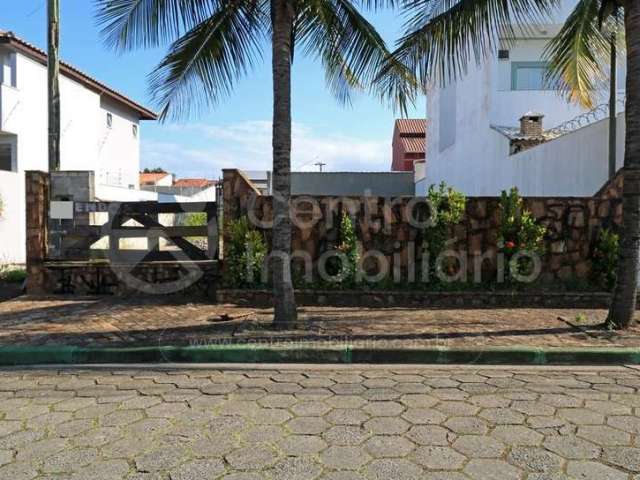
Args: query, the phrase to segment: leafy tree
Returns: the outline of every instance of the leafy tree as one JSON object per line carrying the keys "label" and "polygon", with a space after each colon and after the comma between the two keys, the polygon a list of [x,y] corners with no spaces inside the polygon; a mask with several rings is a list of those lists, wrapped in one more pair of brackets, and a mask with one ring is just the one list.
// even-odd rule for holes
{"label": "leafy tree", "polygon": [[[640,3],[636,0],[579,0],[558,34],[550,43],[547,52],[550,63],[550,78],[560,83],[562,92],[571,100],[587,105],[591,104],[598,82],[603,76],[613,42],[607,37],[613,30],[624,34],[626,57],[627,65],[626,140],[624,164],[623,223],[621,234],[616,286],[607,322],[613,328],[628,328],[635,314],[640,256]],[[431,82],[445,83],[465,73],[471,61],[479,62],[497,49],[501,38],[517,38],[516,31],[528,31],[532,25],[541,24],[555,14],[561,4],[561,0],[398,0],[400,7],[407,16],[406,29],[386,70],[382,70],[381,79],[392,73],[398,60],[406,65],[422,83]]]}
{"label": "leafy tree", "polygon": [[294,53],[300,51],[318,59],[324,67],[327,86],[341,103],[349,104],[353,90],[367,91],[403,110],[414,98],[417,83],[401,64],[389,60],[384,78],[377,75],[381,66],[390,57],[384,41],[369,22],[360,14],[359,7],[376,8],[393,4],[393,0],[95,0],[106,43],[121,51],[157,47],[165,42],[171,42],[168,53],[150,76],[150,87],[154,99],[161,109],[161,118],[182,117],[193,111],[213,107],[233,90],[238,79],[246,74],[261,57],[265,46],[270,43],[272,56],[273,96],[273,171],[274,219],[272,267],[276,326],[287,328],[297,323],[297,312],[290,270],[291,230],[289,199],[290,195],[291,143],[291,70]]}

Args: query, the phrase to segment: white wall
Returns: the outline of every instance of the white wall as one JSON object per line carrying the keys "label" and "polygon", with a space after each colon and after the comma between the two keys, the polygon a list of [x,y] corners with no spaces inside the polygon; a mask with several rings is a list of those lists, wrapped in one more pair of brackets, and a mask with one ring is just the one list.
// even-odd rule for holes
{"label": "white wall", "polygon": [[[120,107],[114,102],[103,98],[100,104],[97,122],[98,138],[96,171],[110,173],[109,178],[119,179],[111,184],[128,187],[138,188],[139,184],[140,159],[139,150],[140,134],[139,121],[135,114]],[[111,113],[113,119],[111,128],[107,128],[107,113]],[[138,131],[136,136],[133,131],[134,125]],[[97,179],[102,176],[98,172]]]}
{"label": "white wall", "polygon": [[145,201],[174,202],[205,201],[203,200],[194,200],[190,197],[186,197],[159,193],[151,191],[131,189],[126,188],[100,184],[96,183],[95,190],[95,196],[98,201],[131,201],[129,202]]}
{"label": "white wall", "polygon": [[24,263],[26,256],[26,225],[25,210],[24,177],[23,173],[0,171],[0,194],[3,204],[3,211],[0,217],[0,264],[5,263]]}
{"label": "white wall", "polygon": [[[590,196],[591,185],[604,182],[606,175],[593,178],[585,173],[580,174],[584,182],[570,183],[566,177],[557,177],[551,182],[548,174],[539,178],[534,175],[541,175],[540,165],[550,165],[543,159],[540,164],[519,163],[509,156],[509,140],[490,126],[518,126],[520,117],[529,110],[544,113],[544,128],[552,128],[587,111],[576,105],[570,104],[555,91],[511,91],[511,62],[540,61],[548,39],[557,25],[544,33],[545,38],[519,40],[503,47],[510,50],[510,61],[501,61],[493,57],[478,65],[472,62],[466,75],[445,88],[431,84],[427,95],[428,137],[427,148],[427,185],[443,181],[454,186],[468,195],[495,195],[509,184],[523,183],[523,187],[532,195],[569,195],[579,191]],[[586,130],[597,136],[596,140],[588,139],[587,143],[595,147],[587,150],[582,143],[578,148],[566,147],[566,154],[584,150],[585,155],[576,160],[576,155],[559,155],[562,161],[581,161],[581,168],[587,165],[600,165],[601,147],[607,144],[607,134],[595,129]],[[525,158],[537,157],[536,151],[543,156],[561,148],[555,145],[582,140],[582,132],[569,136],[557,144],[535,148],[523,154]],[[600,102],[606,103],[608,92],[600,94]],[[619,75],[624,77],[624,69],[620,68]],[[521,165],[514,171],[513,165]],[[618,91],[621,97],[625,91]],[[450,94],[455,88],[455,95]]]}
{"label": "white wall", "polygon": [[[505,163],[510,168],[505,168],[495,178],[495,187],[507,188],[509,183],[518,186],[524,195],[555,196],[561,194],[567,196],[591,196],[601,188],[608,178],[608,120],[604,119],[532,149],[517,154],[505,159]],[[617,169],[622,167],[624,160],[625,115],[619,115],[617,133]]]}
{"label": "white wall", "polygon": [[[112,101],[103,99],[100,94],[63,75],[60,80],[61,102],[61,170],[92,170],[96,172],[96,183],[115,183],[126,188],[111,189],[105,200],[142,200],[146,193],[132,192],[128,187],[138,188],[140,128],[137,113]],[[17,144],[16,169],[18,173],[0,172],[0,191],[7,202],[6,197],[10,197],[11,209],[6,218],[0,221],[0,261],[7,256],[18,262],[25,262],[24,170],[48,170],[48,160],[47,71],[45,66],[23,54],[15,54],[16,87],[0,85],[0,131],[14,135]],[[113,115],[112,129],[107,127],[107,111]],[[138,126],[137,138],[133,133],[133,124]],[[100,189],[97,185],[98,193],[104,194],[109,188]],[[168,196],[164,201],[175,201],[173,197]],[[154,195],[150,200],[157,200],[159,195]]]}
{"label": "white wall", "polygon": [[216,202],[216,186],[214,185],[197,193],[189,197],[188,196],[190,202]]}
{"label": "white wall", "polygon": [[[138,185],[140,129],[136,138],[133,134],[132,127],[140,124],[134,111],[118,106],[115,102],[103,99],[100,94],[63,75],[60,80],[61,102],[61,170],[89,170],[121,173],[122,185]],[[0,130],[18,135],[18,170],[47,170],[47,75],[46,66],[19,53],[16,57],[17,88],[3,86],[0,112],[2,112]],[[106,112],[113,114],[113,124],[111,129],[107,128]]]}
{"label": "white wall", "polygon": [[424,196],[428,188],[428,180],[426,176],[426,161],[421,161],[419,162],[414,162],[414,173],[415,195],[418,196]]}
{"label": "white wall", "polygon": [[[482,155],[472,155],[448,166],[438,163],[428,166],[426,186],[443,180],[470,196],[496,196],[503,190],[516,186],[524,196],[591,196],[601,188],[608,176],[608,120],[604,119],[541,145],[514,155],[509,155],[509,140],[497,131],[492,130],[488,136],[491,140],[489,149]],[[617,168],[621,168],[624,160],[624,145],[625,127],[624,114],[618,116]]]}

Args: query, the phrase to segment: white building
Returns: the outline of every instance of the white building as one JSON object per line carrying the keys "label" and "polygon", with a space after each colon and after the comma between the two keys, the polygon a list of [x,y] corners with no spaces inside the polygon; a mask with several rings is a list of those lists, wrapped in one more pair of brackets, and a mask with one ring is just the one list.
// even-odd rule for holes
{"label": "white building", "polygon": [[[156,114],[66,63],[62,63],[60,83],[61,99],[61,170],[91,170],[95,172],[97,196],[102,200],[141,200],[154,195],[150,192],[137,192],[140,166],[140,120],[156,120]],[[0,32],[0,194],[2,205],[0,216],[0,262],[23,262],[25,258],[25,225],[24,170],[48,170],[47,61],[45,52],[9,33]]]}
{"label": "white building", "polygon": [[[423,195],[428,185],[444,181],[468,195],[495,196],[502,190],[516,185],[525,196],[592,196],[606,181],[608,174],[608,108],[602,107],[593,112],[587,112],[577,105],[570,104],[543,81],[546,67],[543,58],[543,52],[549,40],[555,36],[576,1],[566,1],[553,23],[517,34],[517,38],[502,38],[500,48],[479,65],[472,61],[467,74],[443,88],[437,85],[430,86],[427,96],[428,137],[425,176],[416,182],[416,193]],[[527,112],[538,112],[543,115],[543,132],[539,139],[544,143],[522,149],[515,144],[526,139],[520,133],[520,120]],[[618,169],[623,163],[624,115],[618,115]],[[618,97],[624,100],[625,68],[622,59],[618,68]],[[608,103],[608,90],[599,93],[598,103]],[[620,101],[619,112],[624,109]]]}

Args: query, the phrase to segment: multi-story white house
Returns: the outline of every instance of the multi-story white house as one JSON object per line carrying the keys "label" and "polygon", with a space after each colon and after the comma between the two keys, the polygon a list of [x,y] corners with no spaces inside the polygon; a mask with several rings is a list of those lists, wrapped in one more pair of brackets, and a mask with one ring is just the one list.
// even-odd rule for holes
{"label": "multi-story white house", "polygon": [[[0,215],[0,262],[23,262],[25,254],[24,170],[48,170],[47,59],[45,52],[10,33],[0,31],[0,195],[2,204]],[[62,62],[60,83],[61,99],[61,170],[90,170],[95,172],[96,192],[105,200],[136,200],[133,190],[138,189],[140,162],[140,121],[157,119],[155,113],[68,64]]]}
{"label": "multi-story white house", "polygon": [[[515,38],[503,38],[499,47],[489,58],[479,64],[471,61],[467,74],[445,86],[431,85],[427,95],[428,137],[425,174],[416,184],[416,194],[424,194],[428,185],[444,181],[469,195],[497,195],[503,190],[516,185],[523,194],[535,196],[576,196],[593,195],[608,178],[608,108],[604,106],[591,113],[568,102],[544,80],[546,66],[543,53],[547,43],[557,34],[576,1],[568,0],[552,22],[517,34]],[[624,118],[620,113],[618,120],[618,168],[623,160]],[[624,100],[625,64],[621,59],[618,68],[618,97]],[[601,91],[598,103],[607,104],[609,91]],[[619,114],[624,108],[621,100],[618,107]]]}

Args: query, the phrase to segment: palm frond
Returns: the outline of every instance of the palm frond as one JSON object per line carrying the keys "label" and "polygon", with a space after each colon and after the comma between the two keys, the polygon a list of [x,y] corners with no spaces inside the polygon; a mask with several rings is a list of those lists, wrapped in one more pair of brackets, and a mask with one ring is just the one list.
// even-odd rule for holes
{"label": "palm frond", "polygon": [[385,9],[392,9],[397,7],[403,0],[353,0],[352,2],[358,7],[366,9],[375,11]]}
{"label": "palm frond", "polygon": [[[404,14],[408,17],[404,27],[405,32],[394,53],[394,60],[407,66],[424,85],[432,79],[444,83],[463,74],[472,60],[479,62],[495,49],[501,38],[512,38],[517,30],[528,31],[534,25],[541,24],[555,13],[561,0],[404,0],[401,5]],[[388,64],[380,75],[384,76],[393,69],[393,64]]]}
{"label": "palm frond", "polygon": [[323,64],[328,88],[341,103],[350,104],[352,91],[367,91],[374,94],[393,107],[402,111],[406,111],[408,104],[413,102],[416,96],[417,82],[401,64],[396,64],[396,70],[382,81],[378,81],[378,73],[382,65],[390,59],[391,55],[384,41],[375,29],[359,12],[351,0],[306,0],[297,20],[297,41],[302,43],[307,54],[319,57]]}
{"label": "palm frond", "polygon": [[598,88],[608,77],[608,72],[606,66],[609,61],[610,51],[610,41],[602,32],[600,28],[601,0],[580,0],[564,24],[557,36],[552,39],[546,48],[543,56],[549,61],[550,68],[547,80],[558,86],[564,96],[571,102],[577,103],[587,108],[594,108],[594,93]]}
{"label": "palm frond", "polygon": [[261,47],[267,21],[262,5],[254,2],[225,2],[226,6],[220,8],[204,21],[173,43],[167,55],[150,75],[150,89],[153,100],[160,107],[162,119],[183,117],[195,110],[215,105],[231,92],[237,80],[245,74],[261,56]]}
{"label": "palm frond", "polygon": [[601,0],[601,3],[598,15],[598,20],[601,30],[604,23],[612,20],[613,19],[616,23],[622,19],[624,6],[623,0]]}
{"label": "palm frond", "polygon": [[101,32],[106,44],[116,50],[123,51],[139,48],[155,47],[164,42],[170,42],[175,40],[186,31],[190,30],[208,17],[225,3],[223,0],[94,0],[97,12],[96,17],[97,23],[102,27]]}

